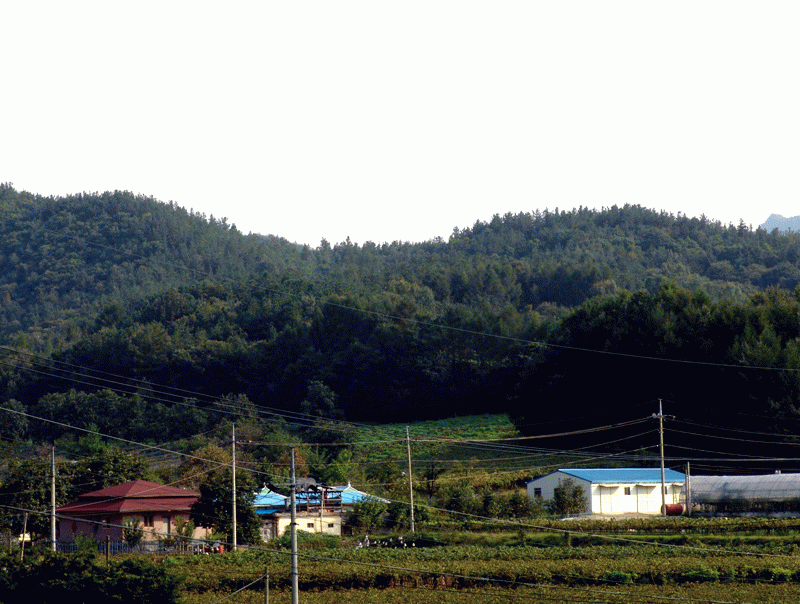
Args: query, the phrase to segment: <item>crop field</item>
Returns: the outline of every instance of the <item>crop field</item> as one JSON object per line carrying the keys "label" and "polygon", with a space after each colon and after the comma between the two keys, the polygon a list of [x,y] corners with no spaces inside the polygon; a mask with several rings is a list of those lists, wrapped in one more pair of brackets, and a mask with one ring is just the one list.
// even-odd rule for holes
{"label": "crop field", "polygon": [[[406,538],[406,547],[356,548],[343,546],[315,549],[310,542],[300,552],[298,581],[301,602],[318,603],[334,601],[390,604],[396,602],[440,603],[449,602],[724,602],[787,603],[800,601],[800,527],[797,522],[737,522],[730,532],[719,530],[718,525],[702,521],[682,529],[659,530],[659,521],[653,520],[653,530],[637,531],[616,527],[620,532],[588,535],[542,532],[523,539],[509,533],[505,541],[492,546],[442,544],[432,547],[415,547],[413,537]],[[188,604],[208,604],[218,602],[264,603],[265,573],[269,573],[270,603],[290,602],[291,569],[289,553],[284,550],[253,550],[225,556],[175,557],[162,560],[171,572],[183,577],[184,601]]]}
{"label": "crop field", "polygon": [[[411,602],[422,604],[464,604],[472,602],[487,602],[501,604],[532,603],[564,604],[587,603],[607,603],[611,604],[680,602],[706,603],[713,604],[723,602],[770,604],[777,603],[787,604],[797,602],[800,597],[800,591],[796,585],[717,585],[701,584],[662,587],[646,586],[628,586],[602,590],[581,588],[521,587],[510,589],[485,588],[481,589],[413,588],[377,590],[342,590],[335,592],[300,592],[300,602],[311,604],[322,604],[334,601],[346,604],[398,604]],[[263,593],[245,592],[223,601],[261,604],[266,600]],[[286,590],[271,590],[269,602],[273,604],[290,604],[292,595]],[[209,594],[191,601],[200,604],[214,604],[227,594]]]}
{"label": "crop field", "polygon": [[[445,459],[466,459],[483,456],[479,445],[465,448],[452,441],[459,440],[486,440],[515,438],[521,436],[507,415],[477,415],[419,422],[409,425],[412,447],[417,454],[434,454]],[[388,459],[404,459],[406,455],[406,424],[384,424],[360,432],[362,450],[373,460]],[[371,446],[375,441],[381,441],[379,446]]]}

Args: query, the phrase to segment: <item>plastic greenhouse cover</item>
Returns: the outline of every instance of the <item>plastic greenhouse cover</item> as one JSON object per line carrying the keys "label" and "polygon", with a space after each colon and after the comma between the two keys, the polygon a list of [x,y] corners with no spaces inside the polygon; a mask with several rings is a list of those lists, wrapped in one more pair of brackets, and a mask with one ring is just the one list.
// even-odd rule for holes
{"label": "plastic greenhouse cover", "polygon": [[691,476],[689,480],[692,501],[696,503],[715,503],[734,500],[769,501],[785,501],[795,499],[800,499],[800,474],[770,474],[768,475],[738,476]]}

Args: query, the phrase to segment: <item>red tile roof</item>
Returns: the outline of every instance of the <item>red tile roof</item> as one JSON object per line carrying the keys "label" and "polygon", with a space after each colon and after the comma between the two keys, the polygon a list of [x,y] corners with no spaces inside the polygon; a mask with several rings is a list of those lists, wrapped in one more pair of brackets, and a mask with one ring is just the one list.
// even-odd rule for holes
{"label": "red tile roof", "polygon": [[56,513],[72,516],[81,516],[101,514],[187,512],[200,496],[198,492],[163,485],[143,480],[138,480],[90,492],[80,495],[77,500],[57,508]]}
{"label": "red tile roof", "polygon": [[169,486],[162,485],[144,480],[136,480],[79,495],[79,499],[90,498],[113,498],[117,497],[132,498],[137,498],[144,497],[148,498],[161,497],[199,497],[200,493],[195,491]]}

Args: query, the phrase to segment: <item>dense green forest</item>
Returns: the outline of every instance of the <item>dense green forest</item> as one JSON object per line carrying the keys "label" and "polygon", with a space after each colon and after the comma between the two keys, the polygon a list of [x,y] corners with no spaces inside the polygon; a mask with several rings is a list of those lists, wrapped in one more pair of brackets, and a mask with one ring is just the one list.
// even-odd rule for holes
{"label": "dense green forest", "polygon": [[[400,422],[492,412],[509,412],[523,434],[553,433],[650,416],[655,399],[665,399],[673,415],[699,423],[705,438],[713,426],[754,428],[789,437],[797,432],[800,358],[800,236],[658,212],[637,206],[509,214],[454,232],[448,241],[331,244],[323,240],[317,248],[293,244],[276,236],[246,235],[225,221],[125,192],[45,198],[18,191],[8,184],[0,186],[0,290],[0,341],[5,345],[0,380],[4,404],[21,412],[0,424],[2,438],[50,442],[65,436],[69,426],[96,426],[100,432],[139,441],[164,442],[212,430],[232,414],[295,420],[314,442],[344,438],[335,422]],[[630,442],[605,448],[647,448],[651,440],[631,437]],[[694,448],[699,437],[676,433],[671,442]],[[62,423],[30,421],[23,413]],[[715,453],[732,451],[732,445],[718,444]],[[581,447],[604,442],[581,437]]]}
{"label": "dense green forest", "polygon": [[592,297],[621,290],[654,292],[667,279],[691,290],[703,289],[713,298],[746,302],[753,294],[770,286],[792,290],[800,281],[800,234],[771,232],[650,210],[638,206],[614,207],[601,211],[585,209],[498,215],[486,223],[478,221],[471,229],[455,230],[448,241],[368,243],[359,246],[348,241],[332,245],[324,239],[317,248],[293,244],[277,236],[245,235],[224,218],[206,217],[180,207],[122,191],[47,198],[15,190],[11,184],[0,184],[0,342],[14,339],[40,351],[50,351],[81,336],[86,325],[111,302],[129,303],[173,287],[204,281],[236,281],[254,276],[290,277],[329,288],[403,292],[409,285],[438,303],[513,310],[527,320],[532,312],[557,318]]}
{"label": "dense green forest", "polygon": [[39,351],[47,351],[79,337],[85,325],[107,305],[116,302],[128,302],[163,291],[168,287],[214,278],[241,278],[253,272],[276,273],[285,271],[299,255],[298,248],[279,238],[244,235],[226,221],[189,212],[178,206],[123,192],[45,198],[17,191],[9,184],[0,184],[0,342],[15,342]]}

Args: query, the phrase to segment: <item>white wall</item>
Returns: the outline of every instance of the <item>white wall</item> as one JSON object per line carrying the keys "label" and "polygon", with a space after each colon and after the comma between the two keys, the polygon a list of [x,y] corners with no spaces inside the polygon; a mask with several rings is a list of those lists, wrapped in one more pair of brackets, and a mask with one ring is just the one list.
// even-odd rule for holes
{"label": "white wall", "polygon": [[577,486],[582,488],[587,499],[588,506],[588,492],[591,487],[591,483],[585,480],[570,476],[561,472],[556,472],[537,478],[528,483],[527,487],[528,495],[531,501],[534,501],[536,497],[535,493],[537,489],[541,489],[541,499],[545,502],[553,500],[554,496],[554,490],[559,487],[564,480],[568,478]]}
{"label": "white wall", "polygon": [[[592,484],[592,499],[591,512],[599,514],[623,514],[630,513],[653,514],[660,514],[662,502],[660,483],[650,484],[621,483],[617,484]],[[678,503],[682,483],[667,483],[665,500],[667,504]]]}
{"label": "white wall", "polygon": [[[298,531],[336,535],[340,536],[342,533],[342,516],[339,514],[324,514],[321,516],[317,513],[307,515],[298,513],[296,517]],[[281,514],[277,516],[277,537],[281,536],[289,530],[290,530],[291,518],[289,514]]]}
{"label": "white wall", "polygon": [[[558,487],[564,479],[569,478],[578,486],[582,487],[587,497],[588,512],[598,514],[625,514],[630,513],[661,514],[661,483],[649,484],[619,483],[609,484],[596,484],[559,472],[555,472],[528,482],[527,489],[529,498],[534,502],[536,489],[541,489],[541,497],[544,502],[554,499],[554,489]],[[683,483],[666,483],[666,504],[679,503],[679,497]],[[629,494],[625,493],[628,488]]]}

